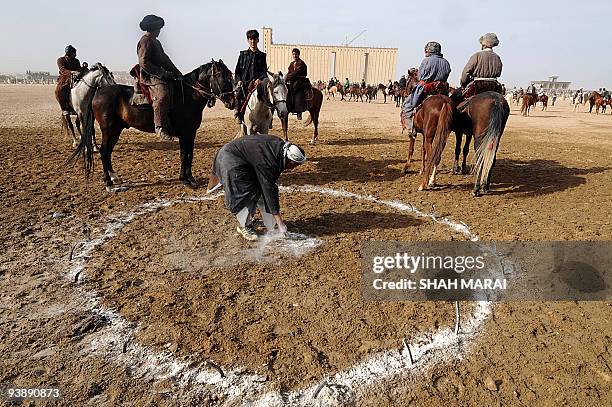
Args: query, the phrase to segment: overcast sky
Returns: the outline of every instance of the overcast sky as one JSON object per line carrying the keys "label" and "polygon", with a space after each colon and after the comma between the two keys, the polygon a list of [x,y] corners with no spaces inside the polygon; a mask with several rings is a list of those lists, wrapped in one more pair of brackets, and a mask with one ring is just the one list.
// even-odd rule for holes
{"label": "overcast sky", "polygon": [[440,42],[445,56],[452,65],[451,82],[456,83],[463,67],[470,55],[479,49],[478,38],[486,32],[496,32],[502,44],[496,48],[504,64],[502,81],[509,85],[526,85],[529,80],[539,80],[558,74],[559,80],[573,81],[572,87],[598,88],[604,86],[612,89],[612,55],[610,51],[612,0],[512,0],[412,1],[358,0],[349,2],[310,0],[301,2],[252,0],[120,1],[116,0],[67,2],[2,0],[0,16],[0,73],[23,72],[27,69],[57,72],[55,62],[69,42],[78,49],[78,58],[91,64],[99,60],[114,71],[126,71],[137,62],[135,47],[142,33],[137,25],[145,14],[161,15],[167,21],[160,37],[166,51],[181,71],[189,71],[212,58],[222,58],[233,71],[240,50],[246,48],[245,31],[250,28],[272,27],[274,42],[338,45],[367,29],[352,46],[398,47],[398,76],[412,66],[418,66],[422,58],[424,44],[431,39]]}

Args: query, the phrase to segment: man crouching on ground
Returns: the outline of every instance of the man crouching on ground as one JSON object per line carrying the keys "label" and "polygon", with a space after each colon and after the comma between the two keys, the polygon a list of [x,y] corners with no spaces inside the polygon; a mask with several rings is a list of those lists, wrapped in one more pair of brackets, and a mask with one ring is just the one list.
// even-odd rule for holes
{"label": "man crouching on ground", "polygon": [[255,241],[258,237],[253,226],[253,219],[258,207],[268,230],[272,230],[275,223],[281,234],[286,235],[287,229],[280,214],[279,191],[276,181],[284,170],[290,170],[306,161],[304,150],[293,144],[271,135],[251,135],[234,140],[225,145],[217,152],[213,165],[213,169],[208,188],[208,193],[223,185],[225,193],[225,206],[237,217],[239,224],[237,230],[246,240]]}

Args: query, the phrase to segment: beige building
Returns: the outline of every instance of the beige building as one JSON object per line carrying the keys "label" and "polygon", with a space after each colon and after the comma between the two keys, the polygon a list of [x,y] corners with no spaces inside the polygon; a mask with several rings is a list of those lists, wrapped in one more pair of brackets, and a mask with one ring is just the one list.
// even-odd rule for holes
{"label": "beige building", "polygon": [[343,83],[346,77],[352,82],[358,82],[364,79],[369,84],[386,83],[390,80],[395,80],[398,48],[380,48],[320,45],[286,44],[275,44],[272,39],[272,28],[263,27],[263,50],[267,55],[267,61],[269,70],[274,72],[281,71],[285,74],[292,59],[291,49],[300,48],[301,57],[308,66],[308,77],[313,82],[320,80],[327,82],[330,78],[335,76]]}

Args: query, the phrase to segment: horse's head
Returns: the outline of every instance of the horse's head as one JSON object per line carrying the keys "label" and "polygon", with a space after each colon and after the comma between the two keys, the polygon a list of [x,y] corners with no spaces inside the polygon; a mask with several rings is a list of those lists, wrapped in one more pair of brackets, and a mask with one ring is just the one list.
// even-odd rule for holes
{"label": "horse's head", "polygon": [[82,78],[89,86],[102,87],[116,84],[112,72],[107,69],[102,63],[98,62],[94,66],[90,68],[88,73]]}
{"label": "horse's head", "polygon": [[222,60],[216,61],[213,59],[211,62],[201,66],[198,73],[196,85],[199,85],[202,90],[209,91],[215,97],[220,99],[228,109],[234,109],[236,103],[235,92],[234,94],[232,73]]}
{"label": "horse's head", "polygon": [[267,85],[268,98],[269,98],[273,106],[277,111],[279,118],[283,120],[288,116],[288,112],[287,101],[288,91],[282,72],[275,74],[268,72],[268,77],[269,81]]}

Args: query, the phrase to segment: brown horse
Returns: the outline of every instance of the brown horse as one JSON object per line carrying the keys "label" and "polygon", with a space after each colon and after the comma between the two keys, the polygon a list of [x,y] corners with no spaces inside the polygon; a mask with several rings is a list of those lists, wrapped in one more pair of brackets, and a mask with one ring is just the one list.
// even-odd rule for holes
{"label": "brown horse", "polygon": [[537,102],[537,96],[533,94],[529,93],[525,93],[523,97],[523,100],[521,108],[521,112],[523,116],[528,116],[532,106],[536,107],[535,106]]}
{"label": "brown horse", "polygon": [[[475,176],[475,182],[473,192],[474,197],[480,196],[481,190],[486,193],[490,188],[490,180],[492,169],[495,163],[497,150],[510,113],[510,108],[505,98],[497,92],[487,91],[476,95],[469,99],[464,109],[459,105],[460,110],[456,114],[453,129],[456,135],[455,161],[453,167],[453,173],[459,173],[459,166],[458,162],[463,133],[466,134],[466,142],[463,149],[463,160],[461,170],[462,175],[467,173],[466,158],[469,151],[469,145],[472,137],[474,137],[474,146],[476,150],[476,154],[472,171]],[[456,100],[459,95],[455,94],[452,99]]]}
{"label": "brown horse", "polygon": [[589,113],[592,113],[592,110],[595,105],[596,109],[596,114],[599,114],[599,110],[601,106],[605,103],[602,95],[596,91],[592,91],[589,95],[587,99],[585,99],[585,104],[588,100],[589,106]]}
{"label": "brown horse", "polygon": [[[447,139],[453,125],[453,104],[450,98],[444,95],[435,95],[427,97],[415,114],[413,121],[415,132],[423,134],[423,140],[421,170],[422,179],[418,189],[420,191],[435,185],[435,181],[436,171],[441,159],[441,155],[445,147]],[[411,162],[414,149],[415,137],[409,137],[408,158],[404,168],[404,173],[409,172]]]}
{"label": "brown horse", "polygon": [[[314,127],[313,137],[310,144],[315,144],[318,139],[318,132],[319,116],[323,100],[323,95],[321,91],[314,87],[306,91],[306,109],[309,113],[309,117],[304,124],[305,127],[313,123]],[[284,139],[288,140],[288,115],[283,119],[281,119]],[[288,103],[288,108],[290,113],[301,113],[304,111],[296,111],[292,105]]]}
{"label": "brown horse", "polygon": [[[211,107],[216,99],[220,99],[228,109],[234,109],[235,97],[231,72],[220,59],[217,63],[213,60],[185,75],[182,81],[175,81],[171,83],[172,107],[169,116],[173,126],[172,134],[179,138],[181,166],[179,178],[184,185],[196,188],[197,184],[192,174],[193,152],[196,132],[202,121],[202,115],[205,105]],[[114,183],[119,183],[119,179],[113,170],[111,160],[112,151],[123,129],[132,127],[145,132],[154,133],[153,109],[148,105],[144,108],[133,106],[130,101],[135,91],[132,86],[112,85],[98,89],[90,106],[102,132],[102,142],[100,150],[105,182],[107,190],[112,191]],[[92,143],[94,131],[93,118],[84,123],[83,137],[71,158],[73,160],[82,154],[86,175],[90,174],[93,163],[93,147]]]}
{"label": "brown horse", "polygon": [[548,96],[546,95],[542,95],[538,97],[538,102],[541,102],[543,106],[542,107],[542,111],[547,110]]}

